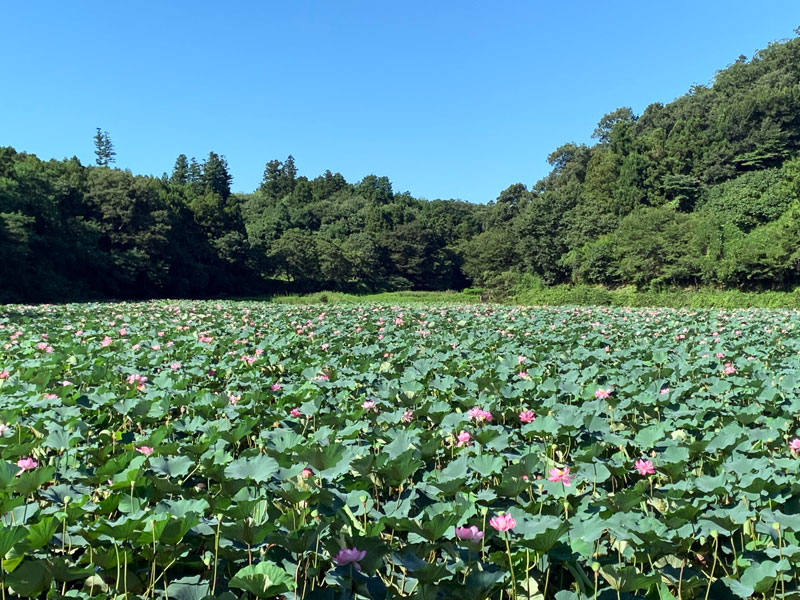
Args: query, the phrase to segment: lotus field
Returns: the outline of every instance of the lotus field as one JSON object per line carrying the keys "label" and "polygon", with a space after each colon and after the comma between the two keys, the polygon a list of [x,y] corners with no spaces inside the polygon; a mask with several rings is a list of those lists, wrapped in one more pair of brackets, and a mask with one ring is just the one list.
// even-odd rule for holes
{"label": "lotus field", "polygon": [[800,430],[800,312],[755,310],[736,312],[475,306],[281,306],[252,302],[152,302],[0,308],[0,576],[3,598],[304,598],[549,599],[800,598]]}

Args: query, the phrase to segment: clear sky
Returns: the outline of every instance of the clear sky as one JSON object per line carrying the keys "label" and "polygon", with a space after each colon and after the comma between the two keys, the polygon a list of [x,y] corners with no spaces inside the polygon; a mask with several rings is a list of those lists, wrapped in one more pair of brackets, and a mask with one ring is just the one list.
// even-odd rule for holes
{"label": "clear sky", "polygon": [[267,160],[294,155],[300,174],[311,178],[330,168],[354,182],[371,173],[389,176],[395,190],[426,198],[453,198],[486,203],[513,182],[532,184],[550,170],[545,157],[563,142],[587,142],[600,116],[620,106],[631,106],[638,115],[651,101],[669,102],[696,84],[710,83],[715,71],[777,39],[791,37],[800,23],[800,0],[585,1],[332,1],[77,1],[3,2],[0,32],[4,53],[0,91],[0,143],[47,158],[77,157],[92,164],[96,126],[108,131],[117,151],[117,166],[157,176],[171,170],[178,153],[204,158],[211,149],[227,157],[237,191],[252,191],[259,183]]}

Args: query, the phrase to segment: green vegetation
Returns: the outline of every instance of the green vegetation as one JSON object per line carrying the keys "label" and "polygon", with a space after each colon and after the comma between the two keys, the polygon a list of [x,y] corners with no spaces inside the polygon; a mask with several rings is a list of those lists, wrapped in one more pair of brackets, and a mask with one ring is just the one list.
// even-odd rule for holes
{"label": "green vegetation", "polygon": [[459,292],[451,291],[429,292],[387,292],[376,294],[357,295],[334,292],[317,292],[312,294],[276,296],[271,299],[272,303],[300,305],[375,303],[386,305],[403,304],[442,304],[487,302],[525,306],[568,306],[573,305],[635,307],[705,308],[741,309],[746,308],[789,308],[800,309],[800,293],[773,291],[750,292],[735,290],[706,289],[649,291],[636,289],[632,286],[610,289],[597,285],[562,285],[547,286],[535,278],[522,277],[509,289],[485,291],[477,288],[469,288]]}
{"label": "green vegetation", "polygon": [[267,162],[261,186],[251,194],[234,194],[226,158],[212,151],[203,162],[180,155],[171,174],[148,178],[110,167],[116,154],[108,132],[96,130],[96,166],[84,166],[76,159],[44,161],[8,147],[0,149],[0,301],[32,301],[101,298],[194,297],[308,293],[326,289],[355,294],[405,290],[443,290],[477,286],[501,293],[515,277],[536,276],[549,285],[572,283],[655,291],[676,287],[786,291],[800,285],[800,37],[771,44],[748,60],[744,56],[714,76],[712,85],[699,85],[669,104],[652,104],[639,116],[624,106],[602,117],[594,133],[595,145],[565,144],[549,155],[552,172],[529,189],[518,182],[501,192],[495,202],[480,206],[454,200],[424,200],[394,191],[388,178],[370,174],[355,184],[330,171],[311,179],[299,175],[293,157]]}
{"label": "green vegetation", "polygon": [[3,307],[0,315],[0,592],[4,598],[151,599],[342,599],[563,600],[669,598],[684,600],[796,598],[800,590],[800,421],[800,312],[785,310],[720,311],[586,307],[529,309],[488,305],[341,305],[327,308],[224,301]]}

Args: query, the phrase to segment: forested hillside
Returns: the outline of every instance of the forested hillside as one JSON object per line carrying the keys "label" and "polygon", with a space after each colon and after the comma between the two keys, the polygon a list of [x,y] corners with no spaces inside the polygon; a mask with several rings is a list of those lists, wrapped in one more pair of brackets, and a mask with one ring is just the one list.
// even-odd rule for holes
{"label": "forested hillside", "polygon": [[224,157],[212,151],[202,162],[179,155],[171,174],[154,178],[111,167],[114,156],[110,138],[97,130],[97,166],[83,166],[77,158],[45,161],[11,148],[0,148],[0,301],[52,301],[93,297],[126,298],[263,294],[275,291],[433,289],[502,285],[522,274],[532,274],[551,284],[567,282],[646,287],[707,285],[747,289],[785,289],[800,284],[800,38],[771,44],[748,61],[744,56],[717,74],[709,86],[696,86],[671,104],[650,104],[640,117],[624,107],[603,116],[594,133],[595,145],[564,144],[548,157],[553,171],[530,189],[518,182],[500,193],[496,201],[482,206],[453,200],[424,200],[394,191],[388,178],[371,175],[354,184],[330,171],[312,179],[299,175],[293,158],[267,162],[261,187],[250,194],[231,193],[232,178]]}

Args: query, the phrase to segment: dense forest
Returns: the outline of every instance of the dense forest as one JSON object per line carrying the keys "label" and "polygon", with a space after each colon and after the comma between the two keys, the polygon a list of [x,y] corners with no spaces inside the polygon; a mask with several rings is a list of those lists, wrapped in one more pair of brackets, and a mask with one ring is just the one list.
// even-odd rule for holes
{"label": "dense forest", "polygon": [[0,301],[54,301],[89,298],[236,296],[325,289],[355,291],[480,287],[501,288],[527,274],[550,284],[568,282],[652,288],[701,285],[746,289],[789,289],[800,284],[800,38],[773,43],[748,60],[745,56],[716,74],[711,85],[699,85],[669,104],[654,103],[640,115],[622,107],[601,117],[590,145],[567,143],[548,156],[552,171],[530,189],[519,182],[502,191],[494,202],[480,205],[453,200],[425,200],[394,191],[389,178],[370,175],[355,184],[330,171],[312,179],[298,175],[293,157],[267,162],[260,187],[251,194],[231,193],[232,178],[224,156],[211,151],[203,161],[179,155],[170,175],[143,176],[112,167],[116,155],[108,133],[98,130],[95,139],[97,165],[83,166],[77,158],[45,161],[9,147],[0,147]]}

